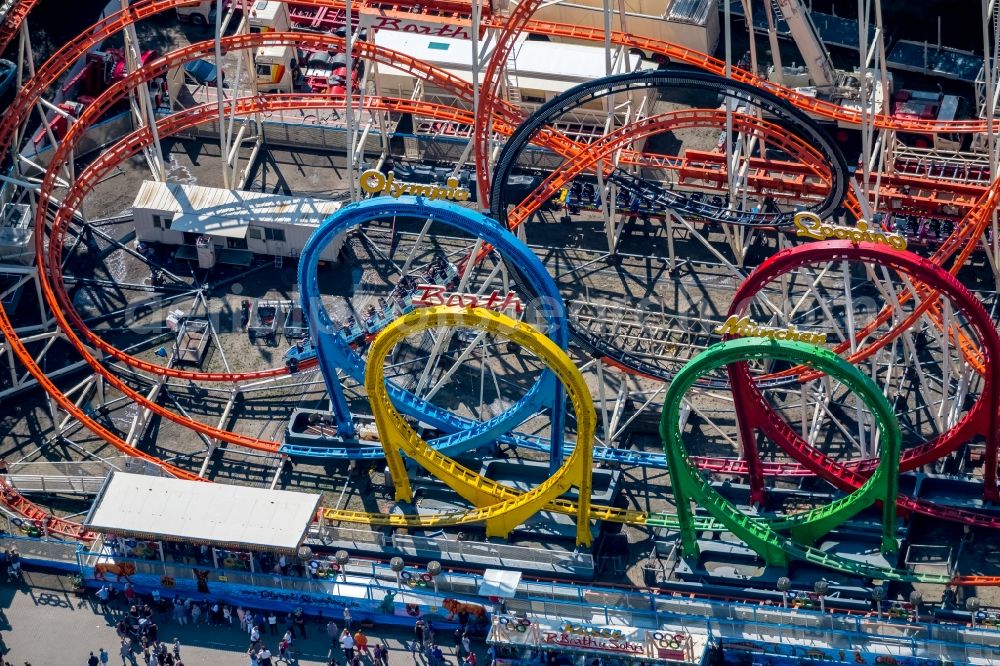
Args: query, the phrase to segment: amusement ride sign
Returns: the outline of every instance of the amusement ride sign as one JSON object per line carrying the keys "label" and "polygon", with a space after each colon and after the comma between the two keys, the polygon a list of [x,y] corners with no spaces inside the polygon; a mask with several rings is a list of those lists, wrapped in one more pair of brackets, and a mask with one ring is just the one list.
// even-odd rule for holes
{"label": "amusement ride sign", "polygon": [[443,305],[465,307],[479,307],[501,312],[511,309],[519,315],[524,309],[523,303],[514,291],[510,291],[503,295],[497,290],[493,290],[489,295],[479,295],[471,293],[453,292],[447,292],[443,286],[428,284],[418,284],[412,300],[413,305],[419,307],[426,307]]}
{"label": "amusement ride sign", "polygon": [[797,230],[796,236],[815,240],[844,239],[857,243],[862,242],[868,242],[884,244],[898,250],[905,250],[907,246],[906,238],[902,234],[885,232],[863,220],[859,220],[856,227],[839,226],[823,224],[821,218],[813,213],[805,212],[799,212],[794,215],[793,222]]}
{"label": "amusement ride sign", "polygon": [[494,617],[494,627],[487,639],[487,643],[531,648],[544,648],[593,654],[612,654],[665,664],[681,664],[700,663],[705,647],[705,637],[696,637],[688,632],[667,629],[651,630],[628,626],[600,626],[566,621],[558,623],[506,616]]}
{"label": "amusement ride sign", "polygon": [[361,10],[360,27],[370,27],[377,30],[389,30],[415,34],[457,39],[471,40],[470,27],[469,22],[451,17],[436,17],[432,15],[414,14],[376,8],[365,8]]}
{"label": "amusement ride sign", "polygon": [[733,315],[715,329],[714,333],[722,335],[732,335],[742,337],[766,337],[779,340],[786,340],[799,341],[818,345],[826,343],[827,333],[812,333],[799,331],[790,325],[784,328],[759,326],[746,317],[741,317]]}
{"label": "amusement ride sign", "polygon": [[633,654],[642,654],[646,652],[645,646],[641,643],[628,640],[622,630],[605,627],[597,627],[567,623],[555,631],[543,631],[541,635],[542,643],[591,650],[618,652]]}
{"label": "amusement ride sign", "polygon": [[396,198],[405,195],[421,196],[431,199],[444,199],[460,202],[469,200],[471,195],[468,189],[460,188],[458,179],[451,177],[447,179],[445,186],[409,183],[396,181],[393,172],[383,175],[379,170],[371,169],[362,173],[359,180],[361,188],[366,194],[385,195]]}

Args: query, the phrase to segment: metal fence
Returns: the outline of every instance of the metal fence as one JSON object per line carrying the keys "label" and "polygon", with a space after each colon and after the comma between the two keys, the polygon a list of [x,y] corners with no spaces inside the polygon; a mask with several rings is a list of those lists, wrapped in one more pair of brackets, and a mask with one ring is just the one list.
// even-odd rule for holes
{"label": "metal fence", "polygon": [[523,568],[536,568],[540,565],[593,573],[594,563],[592,556],[586,553],[568,553],[564,551],[472,541],[422,537],[394,534],[392,538],[392,546],[407,553],[412,553],[420,557],[435,558],[439,557],[451,560],[485,563],[495,562],[498,567]]}
{"label": "metal fence", "polygon": [[338,527],[315,523],[310,526],[309,537],[324,542],[336,541],[379,546],[386,546],[386,540],[385,533],[369,530]]}
{"label": "metal fence", "polygon": [[77,563],[76,555],[78,547],[75,543],[10,536],[1,536],[0,541],[0,548],[5,549],[16,548],[21,557],[26,559],[47,561],[63,563]]}
{"label": "metal fence", "polygon": [[34,475],[8,475],[7,480],[19,493],[48,493],[94,495],[99,492],[105,481],[105,476]]}

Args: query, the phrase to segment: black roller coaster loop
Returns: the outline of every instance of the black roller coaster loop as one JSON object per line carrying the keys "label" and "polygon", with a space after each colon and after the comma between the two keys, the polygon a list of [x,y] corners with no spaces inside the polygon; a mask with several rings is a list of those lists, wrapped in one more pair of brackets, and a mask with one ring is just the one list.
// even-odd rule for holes
{"label": "black roller coaster loop", "polygon": [[[823,129],[803,112],[769,92],[706,72],[684,69],[644,71],[615,75],[580,84],[553,98],[520,125],[503,147],[494,170],[490,201],[491,217],[506,225],[508,203],[504,185],[516,166],[519,157],[537,133],[560,117],[591,101],[610,95],[651,88],[675,88],[711,92],[761,109],[767,119],[802,138],[822,155],[829,166],[832,179],[831,187],[822,201],[802,209],[825,218],[832,214],[842,202],[847,189],[847,167],[844,155]],[[625,191],[637,194],[650,208],[671,210],[726,224],[749,226],[778,227],[791,227],[794,212],[752,211],[734,210],[723,204],[700,200],[686,193],[674,191],[617,169],[607,178]]]}

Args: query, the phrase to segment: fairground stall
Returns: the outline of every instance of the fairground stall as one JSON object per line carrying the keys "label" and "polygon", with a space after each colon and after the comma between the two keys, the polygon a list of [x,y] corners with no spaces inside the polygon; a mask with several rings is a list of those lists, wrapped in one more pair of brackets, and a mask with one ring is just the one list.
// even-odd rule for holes
{"label": "fairground stall", "polygon": [[[308,615],[338,616],[348,606],[358,620],[376,619],[380,622],[412,623],[416,616],[439,616],[445,625],[450,607],[471,607],[478,617],[485,617],[484,606],[458,602],[418,576],[434,578],[425,572],[398,571],[366,561],[351,561],[346,552],[324,553],[306,544],[321,495],[245,487],[116,472],[109,476],[84,524],[101,537],[78,557],[84,583],[90,586],[109,585],[120,592],[129,583],[135,590],[168,599],[175,597],[218,600],[248,609],[302,609]],[[415,578],[421,585],[405,584]]]}
{"label": "fairground stall", "polygon": [[555,622],[551,618],[521,617],[510,615],[495,615],[487,641],[495,650],[497,666],[528,666],[536,664],[556,664],[566,666],[649,666],[702,664],[704,660],[708,635],[690,632],[686,627],[666,626],[654,629],[614,625],[585,624],[574,622]]}

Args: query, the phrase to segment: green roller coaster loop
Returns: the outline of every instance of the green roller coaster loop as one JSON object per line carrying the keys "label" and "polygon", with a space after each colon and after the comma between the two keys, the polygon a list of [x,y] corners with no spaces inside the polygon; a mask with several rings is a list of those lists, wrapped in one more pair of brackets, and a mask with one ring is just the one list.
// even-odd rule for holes
{"label": "green roller coaster loop", "polygon": [[[898,489],[898,470],[901,433],[891,406],[875,383],[859,370],[829,350],[804,343],[763,338],[742,338],[713,345],[692,359],[677,373],[666,394],[660,425],[660,432],[668,462],[671,482],[676,501],[683,551],[688,556],[698,555],[697,530],[690,506],[692,499],[706,509],[771,565],[787,566],[790,555],[813,561],[818,559],[811,544],[834,528],[877,501],[882,501],[883,517],[882,551],[888,554],[897,550],[895,535],[895,502]],[[754,359],[780,360],[808,366],[823,372],[858,395],[873,413],[880,435],[880,463],[868,481],[854,492],[825,506],[771,521],[746,515],[718,493],[691,463],[678,425],[681,402],[688,389],[702,376],[720,367]],[[869,568],[835,558],[835,563],[824,557],[825,565],[860,573]],[[788,530],[791,538],[778,533]],[[874,569],[884,575],[890,572]]]}

